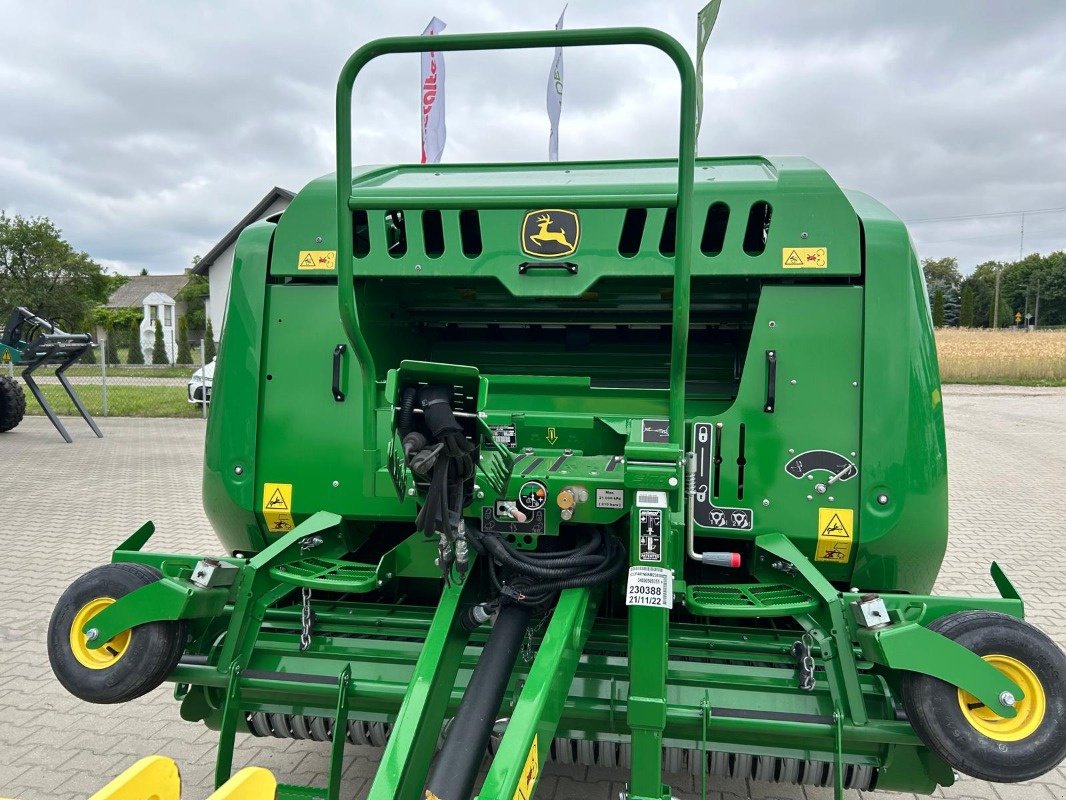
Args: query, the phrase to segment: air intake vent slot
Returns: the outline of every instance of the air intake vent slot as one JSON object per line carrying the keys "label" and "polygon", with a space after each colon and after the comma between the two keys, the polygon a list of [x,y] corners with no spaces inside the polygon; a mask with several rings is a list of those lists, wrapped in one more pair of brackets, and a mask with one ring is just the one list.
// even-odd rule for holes
{"label": "air intake vent slot", "polygon": [[471,259],[480,256],[482,252],[482,241],[479,214],[477,210],[462,210],[459,215],[460,232],[463,254]]}
{"label": "air intake vent slot", "polygon": [[772,212],[772,207],[767,201],[758,201],[752,205],[749,212],[743,247],[748,256],[757,256],[762,254],[765,250],[771,222]]}
{"label": "air intake vent slot", "polygon": [[429,258],[436,258],[444,254],[445,244],[442,218],[440,210],[430,209],[422,212],[422,229],[425,253]]}
{"label": "air intake vent slot", "polygon": [[639,252],[644,232],[647,216],[647,210],[643,208],[629,208],[626,212],[619,240],[618,251],[622,257],[633,257]]}
{"label": "air intake vent slot", "polygon": [[388,210],[385,216],[385,229],[388,254],[394,258],[399,258],[407,254],[407,247],[406,222],[403,210]]}
{"label": "air intake vent slot", "polygon": [[701,250],[704,255],[711,256],[717,256],[722,252],[726,233],[730,210],[728,205],[722,202],[715,202],[708,209],[701,242]]}
{"label": "air intake vent slot", "polygon": [[366,210],[359,209],[352,212],[353,218],[353,254],[355,258],[364,258],[369,254],[370,248],[370,236],[368,214]]}
{"label": "air intake vent slot", "polygon": [[665,256],[673,256],[675,252],[676,228],[676,208],[668,208],[666,213],[659,245],[659,252]]}

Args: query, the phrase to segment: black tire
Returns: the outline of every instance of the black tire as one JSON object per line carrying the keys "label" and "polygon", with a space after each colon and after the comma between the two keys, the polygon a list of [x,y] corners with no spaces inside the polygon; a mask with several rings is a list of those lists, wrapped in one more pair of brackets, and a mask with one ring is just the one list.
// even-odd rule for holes
{"label": "black tire", "polygon": [[6,432],[15,428],[24,418],[26,402],[22,385],[14,379],[4,375],[0,377],[0,433]]}
{"label": "black tire", "polygon": [[112,640],[104,648],[114,645],[107,653],[101,648],[98,658],[104,661],[89,667],[75,652],[71,640],[72,629],[79,613],[103,599],[118,599],[161,578],[159,571],[143,564],[118,563],[97,567],[75,580],[62,594],[51,616],[47,636],[47,648],[52,671],[63,686],[73,695],[88,702],[107,704],[126,702],[141,696],[159,686],[177,664],[184,650],[187,637],[186,621],[159,621],[138,626]]}
{"label": "black tire", "polygon": [[928,627],[979,655],[1006,657],[1020,663],[1038,680],[1044,703],[1042,716],[1037,711],[1038,696],[1035,692],[1018,702],[1019,720],[1024,713],[1031,721],[1032,731],[1018,730],[1008,735],[1021,738],[1005,740],[1006,731],[990,735],[987,727],[1004,720],[974,706],[969,714],[984,714],[992,718],[983,731],[963,712],[959,688],[935,678],[915,672],[904,672],[901,684],[903,704],[914,730],[926,745],[953,768],[979,779],[998,782],[1017,782],[1029,780],[1047,773],[1066,758],[1066,657],[1055,643],[1040,630],[1012,616],[988,611],[965,611],[934,620]]}

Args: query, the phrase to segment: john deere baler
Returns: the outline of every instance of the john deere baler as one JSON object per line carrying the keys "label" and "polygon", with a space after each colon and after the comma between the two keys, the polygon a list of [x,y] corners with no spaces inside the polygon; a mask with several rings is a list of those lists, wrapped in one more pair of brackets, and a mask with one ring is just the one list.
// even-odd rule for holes
{"label": "john deere baler", "polygon": [[278,797],[338,796],[345,742],[384,748],[369,797],[438,800],[530,798],[546,761],[626,768],[629,798],[669,798],[671,776],[692,772],[705,790],[724,777],[924,793],[954,782],[953,770],[995,781],[1027,780],[1055,767],[1064,756],[1064,658],[1054,643],[1022,620],[1022,601],[1001,569],[991,565],[998,598],[932,597],[947,540],[947,493],[943,413],[931,322],[919,265],[903,224],[873,198],[843,189],[805,158],[694,158],[694,74],[681,45],[646,28],[432,37],[439,51],[642,43],[666,52],[681,73],[680,141],[677,160],[493,165],[351,166],[351,89],[358,71],[379,54],[422,50],[424,37],[377,40],[351,56],[338,84],[337,173],[311,182],[279,217],[253,225],[239,238],[206,444],[203,503],[225,551],[217,557],[151,552],[149,522],[62,595],[48,633],[53,669],[69,691],[92,703],[131,701],[167,679],[175,684],[183,718],[219,730],[216,783],[230,777],[236,733],[332,742],[331,768],[320,790],[281,785]]}

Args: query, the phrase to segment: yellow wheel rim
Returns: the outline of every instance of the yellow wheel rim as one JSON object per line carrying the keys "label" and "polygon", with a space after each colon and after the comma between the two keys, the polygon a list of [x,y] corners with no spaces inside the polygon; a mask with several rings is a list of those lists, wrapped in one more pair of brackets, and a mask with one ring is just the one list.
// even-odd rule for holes
{"label": "yellow wheel rim", "polygon": [[1038,677],[1026,664],[1012,657],[996,654],[981,656],[987,662],[994,666],[1021,688],[1025,698],[1018,701],[1015,706],[1017,713],[1014,718],[1005,718],[997,715],[975,697],[961,689],[958,690],[959,703],[965,718],[979,732],[995,741],[1006,742],[1020,741],[1033,734],[1040,727],[1046,712],[1046,694]]}
{"label": "yellow wheel rim", "polygon": [[97,670],[106,669],[114,665],[125,653],[129,645],[131,633],[129,630],[122,632],[109,641],[97,648],[89,648],[88,637],[81,631],[85,624],[93,617],[115,602],[111,597],[100,597],[89,601],[76,613],[72,622],[69,635],[69,640],[71,651],[77,661],[84,667]]}

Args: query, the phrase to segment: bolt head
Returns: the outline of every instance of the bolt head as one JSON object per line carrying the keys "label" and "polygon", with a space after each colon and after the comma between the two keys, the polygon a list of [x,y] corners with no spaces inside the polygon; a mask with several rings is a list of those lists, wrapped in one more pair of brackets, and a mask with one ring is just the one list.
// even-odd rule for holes
{"label": "bolt head", "polygon": [[675,477],[670,477],[668,480],[668,484],[672,487],[676,487],[678,484],[678,479]]}
{"label": "bolt head", "polygon": [[235,466],[233,470],[234,474],[239,476],[243,474],[244,471],[242,466],[238,465],[236,466]]}
{"label": "bolt head", "polygon": [[1009,707],[1013,707],[1016,703],[1016,699],[1012,693],[1008,691],[1005,691],[1000,694],[999,699],[1002,704]]}
{"label": "bolt head", "polygon": [[826,484],[818,483],[815,487],[815,491],[819,494],[825,494],[827,490]]}
{"label": "bolt head", "polygon": [[770,504],[770,500],[768,499],[762,499],[762,505],[767,508]]}
{"label": "bolt head", "polygon": [[407,495],[410,496],[415,496],[417,490],[413,487],[409,487],[407,491]]}
{"label": "bolt head", "polygon": [[889,498],[887,494],[882,493],[877,496],[876,500],[879,505],[887,505],[889,501]]}
{"label": "bolt head", "polygon": [[332,483],[332,487],[334,488],[338,488],[340,484],[338,480],[334,480]]}
{"label": "bolt head", "polygon": [[86,633],[86,637],[88,641],[95,641],[99,636],[99,631],[95,628],[90,628]]}

